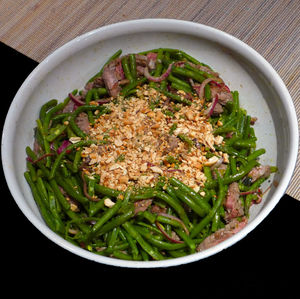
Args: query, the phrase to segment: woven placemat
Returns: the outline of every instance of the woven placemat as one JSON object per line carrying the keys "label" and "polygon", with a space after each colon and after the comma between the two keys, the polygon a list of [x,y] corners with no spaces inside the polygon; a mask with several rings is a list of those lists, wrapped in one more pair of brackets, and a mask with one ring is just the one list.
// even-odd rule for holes
{"label": "woven placemat", "polygon": [[[46,0],[42,1],[34,0],[7,0],[0,2],[0,40],[20,52],[39,62],[59,47],[79,35],[105,25],[127,20],[146,18],[171,18],[192,21],[218,28],[238,38],[248,44],[266,58],[277,71],[285,83],[293,99],[299,120],[300,116],[300,94],[299,90],[300,82],[300,1],[274,0],[212,0],[208,1],[190,0],[166,0],[162,1],[148,0],[119,0],[115,1],[77,0]],[[293,178],[287,191],[289,195],[300,200],[299,182],[300,178],[300,164],[298,156],[298,161]]]}

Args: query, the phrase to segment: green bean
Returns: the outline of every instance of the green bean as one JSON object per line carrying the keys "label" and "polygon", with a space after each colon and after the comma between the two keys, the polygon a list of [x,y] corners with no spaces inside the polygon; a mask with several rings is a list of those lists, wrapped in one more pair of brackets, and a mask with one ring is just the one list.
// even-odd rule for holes
{"label": "green bean", "polygon": [[124,194],[123,203],[121,209],[122,211],[126,210],[127,206],[128,208],[130,198],[132,193],[132,189],[129,187],[128,187],[125,192]]}
{"label": "green bean", "polygon": [[206,101],[210,101],[211,99],[211,89],[209,84],[206,84],[204,90],[204,94]]}
{"label": "green bean", "polygon": [[239,109],[239,95],[238,91],[235,91],[232,93],[233,97],[233,105],[232,114],[235,115],[236,115]]}
{"label": "green bean", "polygon": [[37,156],[28,145],[26,148],[26,155],[27,153],[28,157],[32,159],[32,161],[37,161],[37,162],[34,163],[42,170],[43,174],[47,177],[49,177],[50,173],[49,171],[42,162],[43,161],[39,161],[38,160]]}
{"label": "green bean", "polygon": [[206,178],[206,182],[207,184],[211,184],[213,180],[213,179],[210,167],[206,166],[204,166],[203,169],[204,174]]}
{"label": "green bean", "polygon": [[36,186],[39,193],[40,197],[44,203],[47,208],[49,208],[48,193],[46,189],[45,185],[42,178],[41,177],[37,177]]}
{"label": "green bean", "polygon": [[[48,140],[47,139],[45,129],[44,129],[40,119],[37,119],[36,121],[38,130],[42,137],[43,142],[44,150],[46,154],[50,154],[51,150],[50,149],[50,145]],[[47,156],[46,159],[46,167],[50,167],[51,163],[51,159],[50,156]]]}
{"label": "green bean", "polygon": [[83,140],[85,141],[80,141],[76,143],[70,145],[65,148],[58,156],[54,162],[52,166],[52,168],[50,172],[49,179],[50,179],[54,178],[56,171],[65,155],[66,155],[66,153],[71,151],[75,148],[78,148],[91,145],[92,144],[96,144],[97,142],[98,141],[90,140]]}
{"label": "green bean", "polygon": [[128,233],[129,234],[136,240],[143,249],[144,250],[154,259],[157,260],[161,260],[165,258],[160,254],[161,253],[156,252],[148,242],[143,239],[143,238],[133,225],[128,222],[126,222],[122,225]]}
{"label": "green bean", "polygon": [[[241,168],[240,169],[236,174],[229,175],[228,177],[224,178],[224,184],[226,185],[239,180],[243,178],[246,175],[258,164],[257,161],[253,160],[251,160],[247,165]],[[216,181],[214,181],[209,184],[206,184],[206,187],[210,189],[216,187],[217,184]]]}
{"label": "green bean", "polygon": [[156,221],[160,222],[158,223],[170,224],[170,225],[178,228],[182,228],[183,227],[181,223],[178,221],[173,219],[166,216],[160,215],[159,215],[156,217]]}
{"label": "green bean", "polygon": [[184,241],[190,249],[190,252],[193,253],[196,251],[196,246],[194,241],[181,229],[175,229],[175,231],[182,240],[184,240]]}
{"label": "green bean", "polygon": [[110,188],[102,185],[96,184],[95,185],[95,192],[98,193],[99,193],[106,196],[111,197],[117,198],[122,192],[115,189]]}
{"label": "green bean", "polygon": [[146,51],[140,52],[137,54],[144,55],[145,55],[152,52],[155,53],[156,53],[160,50],[164,52],[171,53],[175,53],[179,51],[178,49],[164,48],[157,48],[155,49],[148,50]]}
{"label": "green bean", "polygon": [[173,208],[176,213],[177,213],[179,217],[183,222],[186,226],[189,226],[189,222],[190,222],[184,210],[184,209],[178,201],[164,192],[160,191],[156,191],[152,193],[154,194],[152,195],[164,201]]}
{"label": "green bean", "polygon": [[47,137],[46,135],[46,140],[49,142],[51,142],[59,136],[66,130],[67,126],[68,125],[58,125],[55,129],[53,133],[50,133]]}
{"label": "green bean", "polygon": [[234,142],[233,146],[239,148],[255,148],[256,146],[256,138],[254,137],[255,138],[244,139],[240,139]]}
{"label": "green bean", "polygon": [[175,190],[177,196],[181,201],[187,205],[197,214],[202,217],[207,213],[195,202],[186,194],[182,192],[178,189],[179,190]]}
{"label": "green bean", "polygon": [[227,127],[222,126],[218,128],[213,131],[213,132],[214,135],[218,135],[231,132],[235,132],[236,130],[236,128],[232,126],[225,126]]}
{"label": "green bean", "polygon": [[217,210],[213,217],[212,222],[211,230],[212,232],[216,232],[219,228],[220,223],[221,219],[219,211]]}
{"label": "green bean", "polygon": [[133,257],[130,255],[123,252],[119,250],[114,250],[112,253],[113,256],[119,259],[128,260],[133,260]]}
{"label": "green bean", "polygon": [[77,136],[84,138],[86,137],[86,133],[83,132],[77,125],[75,121],[76,117],[82,112],[89,111],[94,111],[99,110],[99,106],[93,105],[83,105],[79,107],[71,114],[71,116],[69,122],[72,129]]}
{"label": "green bean", "polygon": [[185,68],[199,74],[200,75],[206,78],[210,78],[215,77],[211,74],[196,68],[192,66],[189,63],[185,63]]}
{"label": "green bean", "polygon": [[31,176],[33,182],[36,182],[37,178],[37,173],[35,168],[31,162],[27,161],[26,163],[28,171],[30,172],[30,176]]}
{"label": "green bean", "polygon": [[44,203],[40,197],[39,193],[36,186],[32,180],[29,172],[25,172],[24,175],[24,176],[30,187],[33,195],[34,199],[38,206],[42,216],[48,226],[54,231],[56,231],[56,228],[52,217],[51,216],[51,215]]}
{"label": "green bean", "polygon": [[133,80],[136,80],[137,78],[136,61],[136,57],[135,54],[129,54],[129,60],[130,72],[133,78]]}
{"label": "green bean", "polygon": [[247,115],[245,121],[244,128],[243,137],[242,135],[243,139],[247,139],[249,136],[251,121],[251,116]]}
{"label": "green bean", "polygon": [[148,78],[144,77],[143,78],[138,80],[134,80],[124,87],[122,89],[120,93],[122,95],[125,97],[129,95],[128,94],[132,91],[131,90],[136,88],[137,86],[142,84],[146,82]]}
{"label": "green bean", "polygon": [[193,103],[189,100],[185,99],[185,98],[180,96],[176,94],[174,94],[163,89],[159,88],[156,87],[157,90],[175,102],[178,103],[184,104],[189,106]]}
{"label": "green bean", "polygon": [[52,124],[52,125],[58,123],[56,122],[60,122],[64,120],[68,120],[69,116],[70,118],[71,113],[62,113],[58,114],[54,116],[51,118]]}
{"label": "green bean", "polygon": [[191,93],[191,89],[186,87],[187,86],[174,82],[172,82],[171,85],[171,87],[179,91],[180,90],[185,92],[186,93]]}
{"label": "green bean", "polygon": [[79,167],[81,160],[81,154],[82,150],[80,149],[76,151],[74,160],[73,161],[73,172],[76,172],[74,173],[78,172]]}
{"label": "green bean", "polygon": [[192,88],[191,88],[190,84],[187,83],[187,82],[180,79],[176,77],[171,74],[170,74],[167,79],[169,81],[172,83],[176,83],[176,86],[182,86],[183,89],[181,89],[188,92],[192,92]]}
{"label": "green bean", "polygon": [[169,179],[169,181],[174,187],[178,187],[180,189],[184,192],[185,192],[187,196],[188,196],[201,208],[204,213],[208,213],[211,207],[210,206],[206,201],[204,201],[202,197],[191,188],[183,183],[177,179],[173,177]]}
{"label": "green bean", "polygon": [[108,92],[106,88],[102,87],[101,87],[97,89],[97,93],[99,97],[103,96],[108,95]]}
{"label": "green bean", "polygon": [[180,50],[180,52],[184,58],[185,58],[189,61],[197,65],[197,64],[200,65],[207,67],[210,69],[212,68],[206,64],[203,63],[199,61],[190,55],[185,52]]}
{"label": "green bean", "polygon": [[119,232],[119,227],[114,227],[116,228],[113,228],[111,232],[110,237],[107,243],[108,246],[107,247],[108,250],[112,250],[117,240]]}
{"label": "green bean", "polygon": [[71,185],[61,176],[59,172],[56,172],[57,181],[59,185],[63,188],[65,192],[73,198],[75,199],[84,205],[88,203],[89,201],[86,197],[81,195],[80,193],[76,192],[72,185]]}
{"label": "green bean", "polygon": [[96,202],[90,202],[89,211],[89,216],[95,216],[100,210],[104,208],[104,200],[108,198],[108,197],[104,196],[106,197],[104,197],[98,201]]}
{"label": "green bean", "polygon": [[229,160],[230,166],[231,174],[234,175],[238,172],[236,162],[236,158],[234,156],[230,156]]}
{"label": "green bean", "polygon": [[184,77],[191,78],[201,83],[205,80],[205,77],[201,75],[200,74],[188,69],[180,67],[173,67],[172,69],[172,73],[183,76]]}
{"label": "green bean", "polygon": [[127,56],[124,56],[121,61],[122,63],[122,67],[126,78],[131,82],[133,82],[133,77],[130,71],[130,69],[128,61]]}
{"label": "green bean", "polygon": [[[47,112],[44,118],[43,127],[46,136],[48,134],[49,124],[50,126],[50,121],[55,114],[60,111],[69,103],[70,99],[68,96],[63,102],[57,105],[51,109]],[[74,90],[72,93],[74,96],[77,92],[77,90]]]}
{"label": "green bean", "polygon": [[187,244],[185,243],[171,243],[164,241],[159,240],[154,237],[148,230],[142,227],[136,226],[134,226],[137,231],[150,243],[156,247],[160,249],[172,250],[176,250],[181,249],[187,247]]}
{"label": "green bean", "polygon": [[128,210],[122,214],[115,217],[102,226],[102,228],[94,235],[96,236],[100,236],[108,232],[115,227],[120,226],[127,221],[131,219],[134,215],[134,209],[132,208]]}
{"label": "green bean", "polygon": [[224,200],[225,196],[225,187],[224,183],[221,179],[219,175],[218,177],[218,187],[219,187],[217,200],[215,202],[212,208],[209,212],[198,224],[194,226],[190,234],[190,237],[193,238],[197,236],[211,221],[217,211],[221,206]]}
{"label": "green bean", "polygon": [[257,159],[260,155],[264,154],[267,151],[263,148],[262,148],[260,149],[259,149],[255,151],[254,151],[249,155],[247,156],[247,160],[249,161]]}
{"label": "green bean", "polygon": [[55,99],[53,99],[47,102],[41,107],[40,111],[39,118],[43,124],[47,111],[48,111],[48,110],[57,105],[58,101]]}
{"label": "green bean", "polygon": [[87,236],[88,241],[89,240],[94,237],[104,224],[111,218],[116,214],[122,205],[122,200],[117,200],[115,204],[105,212],[104,213],[100,219],[95,223],[90,232]]}
{"label": "green bean", "polygon": [[124,231],[125,236],[128,243],[131,249],[133,260],[138,260],[139,252],[139,250],[137,246],[135,241],[129,233],[126,232],[128,231]]}
{"label": "green bean", "polygon": [[[89,90],[88,91],[85,97],[85,105],[90,105],[91,100],[92,102],[93,96],[94,98],[96,93],[98,98],[99,97],[97,91],[98,90],[93,88]],[[88,119],[90,124],[94,124],[94,119],[92,111],[87,111]]]}

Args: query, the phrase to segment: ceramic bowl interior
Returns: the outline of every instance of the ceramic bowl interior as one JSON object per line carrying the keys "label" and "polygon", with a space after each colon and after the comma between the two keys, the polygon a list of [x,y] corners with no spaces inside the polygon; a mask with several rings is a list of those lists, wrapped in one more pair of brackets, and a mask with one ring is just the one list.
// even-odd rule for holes
{"label": "ceramic bowl interior", "polygon": [[[31,73],[18,92],[12,104],[5,123],[2,141],[2,158],[6,178],[13,197],[23,212],[34,225],[49,238],[64,248],[83,257],[105,264],[128,267],[160,267],[177,265],[202,259],[215,253],[233,244],[242,238],[259,224],[273,208],[284,193],[292,174],[296,159],[297,149],[297,122],[291,99],[281,79],[268,63],[255,51],[234,37],[212,28],[190,22],[171,20],[150,20],[146,19],[121,23],[103,27],[79,37],[57,50],[46,59]],[[217,71],[232,90],[239,90],[241,106],[247,110],[249,114],[258,118],[254,128],[258,139],[257,148],[265,148],[267,152],[261,159],[262,164],[277,165],[280,171],[262,186],[263,191],[275,180],[279,183],[277,188],[271,188],[266,194],[262,203],[251,208],[251,215],[248,226],[233,237],[218,245],[205,251],[181,258],[164,261],[138,262],[124,261],[97,255],[75,246],[53,233],[45,224],[34,201],[29,188],[23,176],[26,166],[25,146],[33,144],[33,130],[41,105],[52,98],[63,100],[72,89],[82,89],[87,80],[98,71],[112,53],[121,48],[124,54],[146,50],[159,47],[182,49],[199,60],[204,62]]]}

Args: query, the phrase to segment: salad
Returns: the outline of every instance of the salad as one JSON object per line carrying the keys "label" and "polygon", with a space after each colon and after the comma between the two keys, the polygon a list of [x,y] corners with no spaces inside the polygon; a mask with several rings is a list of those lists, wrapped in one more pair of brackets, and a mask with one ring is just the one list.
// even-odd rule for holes
{"label": "salad", "polygon": [[262,201],[264,193],[260,187],[277,168],[273,166],[259,164],[259,159],[266,151],[262,148],[257,149],[254,125],[257,119],[249,115],[239,104],[239,93],[230,89],[215,70],[181,50],[165,48],[158,48],[136,54],[122,55],[121,49],[112,55],[97,74],[88,81],[83,89],[71,91],[63,101],[52,99],[41,107],[34,131],[34,146],[26,148],[27,158],[27,169],[24,175],[31,189],[33,196],[46,223],[52,230],[70,242],[96,254],[122,259],[141,261],[175,258],[205,250],[227,239],[247,225],[251,206]]}

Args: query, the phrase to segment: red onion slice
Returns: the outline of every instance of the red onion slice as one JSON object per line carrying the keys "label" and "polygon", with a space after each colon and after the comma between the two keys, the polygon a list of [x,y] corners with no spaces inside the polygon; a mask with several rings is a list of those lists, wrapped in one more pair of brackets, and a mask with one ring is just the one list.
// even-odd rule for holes
{"label": "red onion slice", "polygon": [[204,90],[206,85],[210,82],[216,80],[216,78],[208,78],[206,79],[202,82],[200,86],[198,85],[194,85],[193,87],[197,93],[199,98],[201,99],[204,98]]}
{"label": "red onion slice", "polygon": [[150,75],[148,67],[145,67],[144,72],[144,76],[150,81],[156,82],[160,82],[166,79],[169,75],[171,71],[173,64],[172,62],[168,67],[165,73],[164,73],[159,77],[157,77]]}
{"label": "red onion slice", "polygon": [[183,241],[179,240],[177,240],[169,236],[164,230],[161,226],[161,225],[157,220],[155,223],[158,228],[165,237],[170,241],[174,243],[184,243]]}
{"label": "red onion slice", "polygon": [[70,94],[68,95],[70,98],[76,105],[81,106],[87,104],[80,99],[81,98],[82,98],[81,96],[79,97],[74,96],[72,93],[68,93]]}
{"label": "red onion slice", "polygon": [[57,150],[57,154],[59,154],[65,150],[71,143],[70,141],[66,140],[64,140],[61,145]]}
{"label": "red onion slice", "polygon": [[161,212],[156,214],[172,219],[180,223],[182,226],[187,235],[189,235],[189,232],[186,226],[182,220],[177,217],[166,213]]}
{"label": "red onion slice", "polygon": [[210,109],[207,116],[210,117],[213,113],[215,107],[218,102],[218,95],[217,93],[213,101]]}

